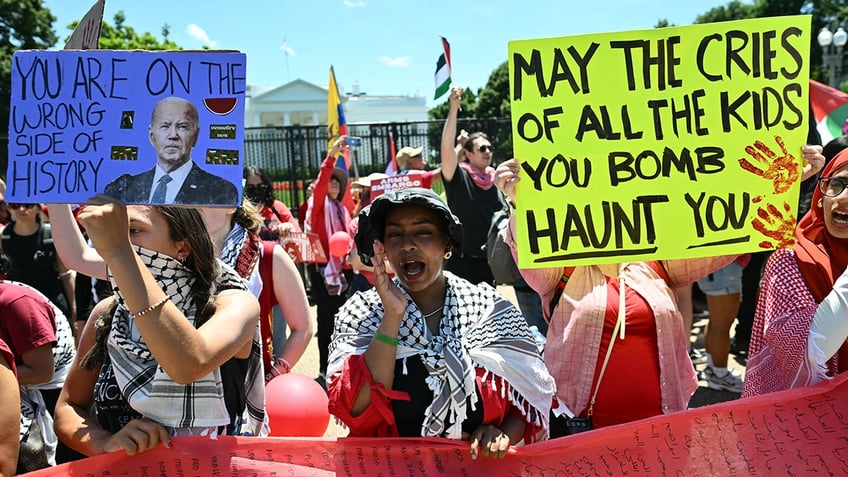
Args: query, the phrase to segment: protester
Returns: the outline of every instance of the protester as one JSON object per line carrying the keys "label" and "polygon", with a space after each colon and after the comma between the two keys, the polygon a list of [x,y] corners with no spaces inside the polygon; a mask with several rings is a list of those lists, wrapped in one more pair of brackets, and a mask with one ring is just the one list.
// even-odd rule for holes
{"label": "protester", "polygon": [[[40,292],[25,284],[3,279],[0,283],[0,337],[10,348],[15,356],[22,406],[19,410],[22,418],[21,438],[33,433],[46,445],[34,456],[32,446],[24,446],[20,456],[28,463],[25,467],[33,471],[41,465],[61,463],[73,459],[67,448],[57,448],[57,441],[52,431],[54,409],[64,381],[75,355],[75,344],[69,322],[61,310]],[[0,276],[8,270],[9,260],[5,253],[0,253]]]}
{"label": "protester", "polygon": [[743,397],[816,384],[848,369],[848,319],[848,256],[846,216],[848,212],[848,195],[845,190],[848,179],[848,150],[843,149],[824,169],[813,194],[811,208],[799,222],[795,231],[796,247],[776,250],[768,259],[764,270],[752,333]]}
{"label": "protester", "polygon": [[398,168],[398,175],[403,175],[407,176],[411,179],[421,181],[418,187],[427,188],[431,188],[433,184],[441,181],[441,168],[428,171],[426,169],[427,163],[423,156],[423,147],[418,147],[404,146],[396,153],[396,160]]}
{"label": "protester", "polygon": [[262,240],[277,241],[288,236],[293,232],[302,232],[301,228],[288,207],[276,198],[272,180],[262,169],[256,166],[245,166],[243,176],[245,180],[244,197],[261,209],[259,211],[263,219],[259,235]]}
{"label": "protester", "polygon": [[[460,220],[466,231],[463,241],[462,253],[455,254],[448,262],[446,269],[470,282],[494,284],[494,278],[488,263],[484,248],[493,215],[505,206],[501,194],[494,185],[495,170],[491,166],[494,150],[486,133],[476,132],[469,135],[462,134],[459,138],[459,144],[455,145],[458,112],[460,107],[460,100],[464,90],[460,88],[452,88],[449,97],[450,107],[441,138],[441,173],[448,204],[451,210]],[[459,154],[464,155],[460,161]]]}
{"label": "protester", "polygon": [[76,317],[76,309],[74,283],[74,272],[68,269],[56,253],[54,237],[50,224],[43,221],[41,217],[41,205],[36,203],[13,203],[8,205],[12,212],[12,222],[3,227],[0,248],[11,261],[7,274],[9,280],[28,284],[38,290],[61,309],[65,317],[74,323]]}
{"label": "protester", "polygon": [[[437,195],[428,189],[413,188],[384,193],[360,214],[360,227],[355,240],[363,262],[371,262],[377,275],[374,289],[354,295],[338,312],[332,344],[328,380],[331,412],[350,428],[350,436],[437,436],[470,440],[472,459],[479,453],[485,457],[503,457],[510,444],[535,442],[547,437],[549,408],[554,391],[553,380],[545,368],[525,320],[511,303],[486,284],[475,285],[442,269],[445,260],[458,251],[462,243],[462,225]],[[383,261],[390,262],[397,276],[390,280]]]}
{"label": "protester", "polygon": [[741,298],[743,269],[750,259],[750,255],[745,254],[726,266],[698,280],[698,285],[706,296],[710,316],[705,332],[704,341],[707,354],[707,363],[701,374],[701,378],[706,381],[710,389],[721,390],[737,393],[741,393],[743,386],[743,379],[737,371],[728,369],[727,365],[730,348],[730,329],[737,315]]}
{"label": "protester", "polygon": [[0,477],[7,477],[17,474],[16,464],[18,460],[19,442],[18,435],[21,412],[16,368],[14,355],[7,344],[0,337]]}
{"label": "protester", "polygon": [[[263,368],[273,376],[288,372],[298,362],[312,338],[313,330],[309,314],[309,306],[302,282],[292,259],[278,243],[261,241],[257,235],[262,219],[250,201],[246,201],[240,208],[202,208],[201,212],[217,254],[243,278],[248,281],[252,293],[258,298],[260,305],[260,326],[262,342]],[[286,318],[283,328],[288,324],[291,330],[290,336],[277,348],[275,336],[277,332],[273,308],[278,305]]]}
{"label": "protester", "polygon": [[331,256],[329,244],[330,238],[335,232],[344,232],[350,234],[350,214],[342,202],[347,186],[348,176],[344,170],[335,166],[337,158],[344,148],[344,135],[336,140],[323,163],[315,183],[307,216],[309,221],[309,231],[316,233],[327,256],[327,262],[312,264],[308,267],[312,301],[317,307],[317,333],[319,353],[319,381],[324,382],[326,375],[329,349],[335,314],[347,298],[346,294],[349,284],[354,278],[350,265],[340,257]]}
{"label": "protester", "polygon": [[[674,291],[732,262],[736,256],[554,268],[522,269],[522,275],[548,306],[544,311],[550,322],[544,359],[557,383],[557,405],[554,414],[568,416],[552,425],[552,435],[561,435],[558,426],[563,425],[563,435],[575,416],[583,426],[591,418],[591,427],[598,428],[686,409],[698,383],[689,356],[688,330],[684,330]],[[516,184],[521,178],[517,159],[511,159],[498,166],[496,183],[514,206],[516,198]],[[806,146],[803,150],[806,161],[817,163],[822,159],[820,147]],[[516,223],[513,215],[507,237],[516,257],[515,231]],[[805,168],[805,176],[814,172],[810,166]]]}
{"label": "protester", "polygon": [[116,295],[99,303],[85,327],[79,349],[57,405],[55,429],[61,440],[81,453],[92,455],[122,450],[132,455],[155,447],[161,442],[168,447],[171,435],[267,434],[264,410],[264,392],[257,320],[260,306],[233,270],[219,264],[199,211],[189,208],[154,206],[127,206],[105,195],[95,196],[79,216],[96,250],[107,266]]}
{"label": "protester", "polygon": [[6,203],[4,194],[0,192],[0,225],[6,225],[12,221],[11,214],[7,203]]}

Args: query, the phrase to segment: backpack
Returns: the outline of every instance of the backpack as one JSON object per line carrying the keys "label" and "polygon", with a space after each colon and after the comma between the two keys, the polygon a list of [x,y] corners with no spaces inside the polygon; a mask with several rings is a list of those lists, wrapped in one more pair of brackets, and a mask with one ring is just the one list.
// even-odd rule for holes
{"label": "backpack", "polygon": [[507,206],[494,213],[492,217],[487,237],[486,248],[487,259],[496,283],[510,285],[522,278],[518,267],[512,255],[510,247],[505,241],[506,231],[507,233],[510,214]]}

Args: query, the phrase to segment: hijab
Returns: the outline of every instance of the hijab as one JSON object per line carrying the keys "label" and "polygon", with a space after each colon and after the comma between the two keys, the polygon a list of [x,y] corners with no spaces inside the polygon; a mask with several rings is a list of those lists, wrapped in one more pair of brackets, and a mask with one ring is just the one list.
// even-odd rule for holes
{"label": "hijab", "polygon": [[[795,254],[798,265],[807,285],[817,302],[821,302],[832,289],[835,282],[848,265],[848,248],[844,239],[833,237],[827,230],[825,223],[825,212],[822,204],[824,196],[818,185],[813,192],[811,208],[799,222],[795,232],[796,238]],[[830,177],[834,172],[848,164],[848,149],[845,149],[834,157],[821,173],[822,178]]]}

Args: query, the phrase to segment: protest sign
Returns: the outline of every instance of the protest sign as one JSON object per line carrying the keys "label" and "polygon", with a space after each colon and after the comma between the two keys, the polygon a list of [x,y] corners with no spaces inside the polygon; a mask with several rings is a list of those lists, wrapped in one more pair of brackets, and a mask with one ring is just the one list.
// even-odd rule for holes
{"label": "protest sign", "polygon": [[385,193],[392,191],[415,187],[422,187],[429,188],[429,182],[426,186],[421,175],[417,170],[406,174],[397,175],[375,180],[371,184],[371,200]]}
{"label": "protest sign", "polygon": [[99,38],[102,25],[102,20],[105,4],[105,0],[97,0],[95,3],[83,17],[72,32],[64,47],[65,50],[77,49],[84,50],[98,49],[99,43]]}
{"label": "protest sign", "polygon": [[280,239],[280,243],[283,248],[289,255],[295,263],[326,263],[328,259],[321,243],[318,235],[314,233],[292,232],[287,236]]}
{"label": "protest sign", "polygon": [[802,159],[800,151],[808,132],[810,16],[789,16],[668,28],[509,42],[510,89],[515,153],[521,164],[521,180],[517,186],[517,235],[521,268],[551,267],[734,254],[792,245]]}
{"label": "protest sign", "polygon": [[[241,196],[246,57],[239,52],[166,52],[90,50],[86,51],[17,51],[12,60],[12,83],[7,200],[11,202],[81,203],[98,193],[105,192],[129,203],[163,203],[193,205],[237,205]],[[162,196],[156,196],[153,180],[168,172],[172,184],[162,187]]]}

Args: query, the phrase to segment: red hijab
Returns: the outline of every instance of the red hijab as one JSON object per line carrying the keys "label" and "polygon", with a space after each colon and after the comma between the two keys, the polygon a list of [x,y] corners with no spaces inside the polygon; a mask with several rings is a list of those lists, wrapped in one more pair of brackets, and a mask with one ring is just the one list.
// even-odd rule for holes
{"label": "red hijab", "polygon": [[[848,248],[844,239],[838,239],[832,236],[826,229],[822,204],[823,195],[817,184],[812,197],[812,202],[810,210],[799,222],[795,232],[796,238],[795,254],[798,265],[807,285],[817,302],[821,302],[832,289],[836,280],[848,266]],[[822,171],[821,177],[828,177],[837,170],[848,164],[848,149],[845,149],[834,157]]]}

